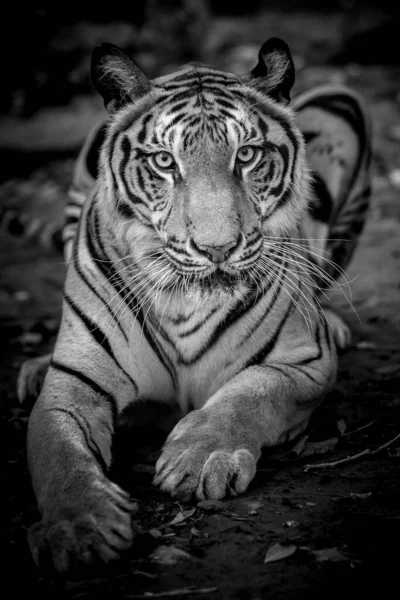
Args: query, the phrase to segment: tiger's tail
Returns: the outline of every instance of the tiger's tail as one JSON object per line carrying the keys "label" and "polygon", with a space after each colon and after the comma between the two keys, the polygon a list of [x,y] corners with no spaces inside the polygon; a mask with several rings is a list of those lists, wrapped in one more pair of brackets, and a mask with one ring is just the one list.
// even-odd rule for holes
{"label": "tiger's tail", "polygon": [[369,204],[370,188],[371,129],[367,111],[358,95],[344,86],[327,85],[314,88],[296,97],[293,102],[293,107],[297,115],[297,122],[302,132],[306,142],[308,160],[313,174],[313,196],[308,213],[302,224],[302,236],[308,239],[310,260],[316,261],[330,277],[337,279],[349,263],[364,225]]}

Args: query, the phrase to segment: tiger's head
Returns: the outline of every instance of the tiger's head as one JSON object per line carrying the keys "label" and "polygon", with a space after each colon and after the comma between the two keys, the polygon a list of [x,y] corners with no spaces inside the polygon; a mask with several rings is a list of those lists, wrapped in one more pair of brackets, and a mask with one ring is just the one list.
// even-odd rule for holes
{"label": "tiger's head", "polygon": [[259,283],[267,272],[269,239],[272,244],[295,231],[307,204],[309,176],[305,160],[303,140],[288,106],[290,90],[294,82],[294,65],[287,45],[279,39],[270,39],[261,48],[257,65],[250,73],[240,76],[222,72],[198,63],[189,64],[172,74],[150,81],[133,61],[114,45],[104,44],[93,51],[92,78],[111,115],[106,138],[101,153],[99,184],[102,190],[101,209],[110,237],[122,255],[130,259],[151,280],[156,278],[158,287],[165,289],[175,284],[183,292],[195,289],[211,293],[216,290],[233,293],[236,288]]}

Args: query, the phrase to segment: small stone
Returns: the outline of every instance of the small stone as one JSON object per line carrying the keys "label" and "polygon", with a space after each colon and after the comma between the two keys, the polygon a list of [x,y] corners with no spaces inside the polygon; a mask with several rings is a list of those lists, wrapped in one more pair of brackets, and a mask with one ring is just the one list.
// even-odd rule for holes
{"label": "small stone", "polygon": [[17,302],[25,302],[31,299],[31,295],[28,291],[24,290],[18,290],[13,294],[14,298]]}
{"label": "small stone", "polygon": [[43,335],[40,333],[29,331],[31,332],[26,332],[17,338],[17,340],[20,344],[28,346],[35,346],[41,343],[43,339]]}
{"label": "small stone", "polygon": [[172,566],[183,560],[194,560],[194,557],[179,548],[172,546],[160,546],[151,554],[150,558],[152,561],[162,565]]}
{"label": "small stone", "polygon": [[291,528],[297,527],[301,524],[300,523],[294,520],[289,520],[285,522],[282,524],[286,527]]}
{"label": "small stone", "polygon": [[397,168],[392,170],[389,174],[389,180],[392,186],[396,188],[396,189],[400,189],[400,168]]}

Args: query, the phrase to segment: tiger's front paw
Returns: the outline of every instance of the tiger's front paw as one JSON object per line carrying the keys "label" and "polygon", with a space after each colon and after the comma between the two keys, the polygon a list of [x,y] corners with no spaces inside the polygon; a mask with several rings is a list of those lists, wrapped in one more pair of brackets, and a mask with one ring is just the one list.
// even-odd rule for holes
{"label": "tiger's front paw", "polygon": [[207,412],[203,410],[195,410],[179,422],[171,433],[166,442],[161,455],[157,462],[154,483],[163,490],[186,501],[194,498],[201,499],[220,499],[228,495],[236,495],[244,492],[255,475],[257,457],[245,447],[239,431],[236,436],[232,432],[232,428],[219,427],[217,422],[207,417]]}
{"label": "tiger's front paw", "polygon": [[99,559],[106,563],[118,558],[122,552],[130,547],[133,541],[132,516],[137,511],[137,503],[131,500],[126,492],[110,481],[105,487],[103,483],[101,491],[93,489],[84,491],[79,499],[79,504],[72,499],[59,510],[56,517],[42,521],[32,526],[28,533],[28,540],[35,563],[39,566],[53,566],[58,572],[65,572],[73,565],[79,563],[91,564]]}

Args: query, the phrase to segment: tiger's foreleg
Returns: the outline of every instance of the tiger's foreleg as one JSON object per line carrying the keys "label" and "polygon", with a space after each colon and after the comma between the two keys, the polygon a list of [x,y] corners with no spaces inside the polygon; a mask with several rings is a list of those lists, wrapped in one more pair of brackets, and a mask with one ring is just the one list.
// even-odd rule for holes
{"label": "tiger's foreleg", "polygon": [[193,411],[180,421],[169,436],[156,466],[155,484],[173,495],[188,499],[192,497],[218,499],[230,494],[236,495],[245,491],[256,472],[256,464],[263,446],[272,446],[292,439],[304,430],[313,411],[333,385],[335,379],[336,363],[334,357],[331,362],[327,361],[323,368],[316,369],[293,364],[274,364],[247,368],[215,393],[201,409]]}
{"label": "tiger's foreleg", "polygon": [[28,456],[32,481],[43,520],[30,528],[28,538],[34,559],[37,564],[52,563],[57,570],[65,571],[74,560],[89,563],[98,557],[107,562],[115,558],[132,543],[131,517],[136,505],[123,490],[107,478],[107,471],[111,461],[111,442],[113,431],[113,407],[102,393],[69,373],[50,366],[41,395],[34,407],[30,418],[28,430]]}

